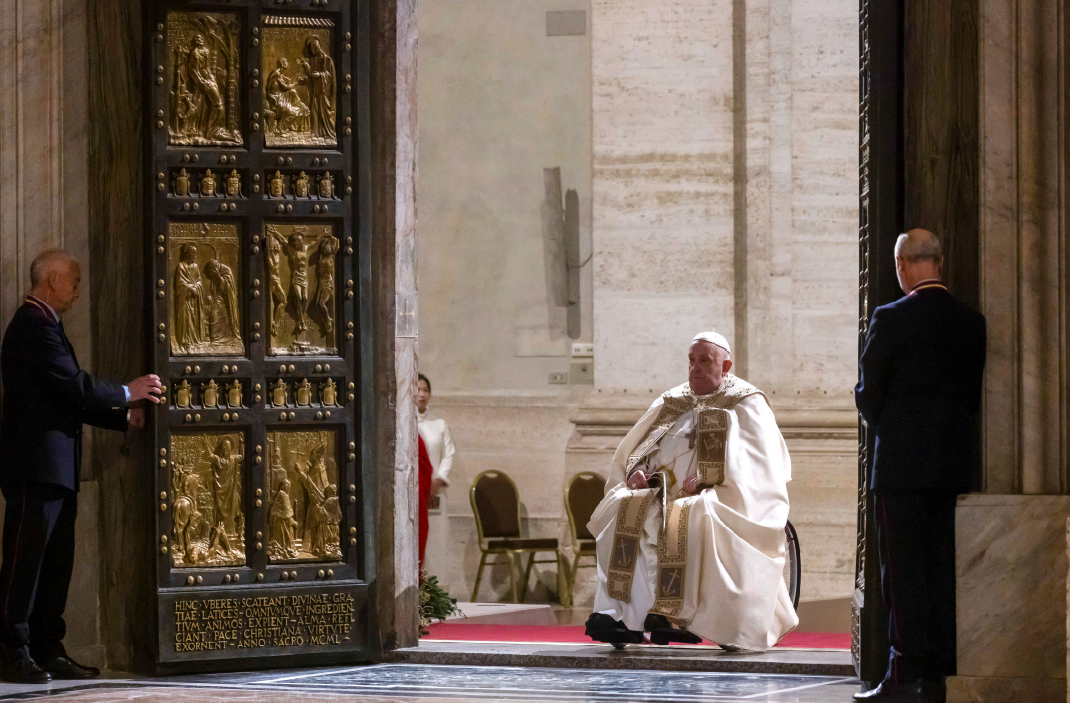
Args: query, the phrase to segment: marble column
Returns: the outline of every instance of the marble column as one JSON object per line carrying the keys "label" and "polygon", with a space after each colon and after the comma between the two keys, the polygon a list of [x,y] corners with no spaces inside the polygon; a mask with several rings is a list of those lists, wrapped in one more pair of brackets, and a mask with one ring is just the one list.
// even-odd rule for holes
{"label": "marble column", "polygon": [[1064,525],[1068,512],[1068,356],[1067,243],[1065,75],[1054,67],[1066,65],[1065,4],[1031,0],[981,0],[979,30],[980,303],[988,325],[988,352],[983,401],[983,494],[962,497],[957,510],[958,676],[949,680],[948,701],[1065,700],[1067,674]]}
{"label": "marble column", "polygon": [[1060,494],[1068,492],[1067,309],[1066,197],[1064,184],[1066,124],[1063,105],[1065,90],[1060,73],[1051,67],[1063,65],[1067,58],[1060,34],[1060,4],[1034,0],[983,0],[981,7],[980,44],[981,108],[981,211],[980,215],[981,303],[988,325],[988,354],[984,395],[984,490],[991,493]]}
{"label": "marble column", "polygon": [[[83,295],[64,319],[65,328],[81,360],[90,365],[93,357],[90,275],[87,172],[87,7],[85,2],[13,0],[6,3],[0,17],[0,126],[0,328],[4,329],[29,289],[29,264],[37,253],[49,247],[65,247],[82,262]],[[76,568],[68,606],[68,647],[75,657],[96,665],[104,662],[104,648],[101,643],[99,593],[97,570],[100,562],[97,529],[99,491],[91,464],[92,434],[87,431],[83,487],[80,498]]]}
{"label": "marble column", "polygon": [[397,647],[414,646],[418,643],[419,574],[418,569],[417,479],[418,441],[415,395],[417,379],[417,335],[418,331],[416,269],[417,210],[416,198],[418,126],[417,107],[417,0],[397,0],[396,138],[395,231],[396,302],[395,313],[396,434],[395,473],[395,578]]}
{"label": "marble column", "polygon": [[372,0],[367,4],[370,20],[368,55],[360,57],[369,64],[370,83],[357,89],[369,91],[369,159],[364,163],[371,186],[371,223],[362,223],[361,237],[371,237],[372,258],[367,273],[371,279],[372,339],[363,340],[375,362],[362,371],[362,381],[374,386],[374,402],[363,409],[374,417],[373,444],[364,455],[376,465],[375,574],[371,577],[378,608],[378,638],[383,654],[394,648],[412,646],[418,643],[417,509],[417,428],[415,404],[417,316],[415,255],[416,219],[417,108],[416,103],[417,47],[417,6],[415,0]]}

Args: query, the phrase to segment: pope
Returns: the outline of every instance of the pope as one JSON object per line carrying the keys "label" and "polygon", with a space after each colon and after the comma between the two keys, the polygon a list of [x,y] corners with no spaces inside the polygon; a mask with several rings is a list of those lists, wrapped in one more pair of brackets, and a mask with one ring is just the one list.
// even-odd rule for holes
{"label": "pope", "polygon": [[597,641],[619,644],[643,642],[645,632],[653,643],[698,642],[700,637],[728,646],[759,650],[770,648],[799,623],[783,578],[786,549],[785,527],[789,510],[787,484],[791,477],[790,457],[765,394],[731,373],[731,349],[722,334],[703,332],[689,344],[689,381],[660,395],[624,439],[614,455],[604,497],[587,526],[596,537],[598,579],[594,611],[587,623],[587,634]]}

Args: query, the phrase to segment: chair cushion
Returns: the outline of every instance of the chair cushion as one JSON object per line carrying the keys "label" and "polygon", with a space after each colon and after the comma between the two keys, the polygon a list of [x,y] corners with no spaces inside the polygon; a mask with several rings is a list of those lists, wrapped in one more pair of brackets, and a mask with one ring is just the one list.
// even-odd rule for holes
{"label": "chair cushion", "polygon": [[578,544],[579,548],[579,554],[584,555],[593,555],[596,550],[596,542],[593,540],[580,540]]}
{"label": "chair cushion", "polygon": [[498,549],[525,550],[533,551],[538,550],[558,550],[558,540],[555,538],[540,539],[536,538],[515,538],[511,539],[501,539],[489,540],[486,547],[491,550]]}

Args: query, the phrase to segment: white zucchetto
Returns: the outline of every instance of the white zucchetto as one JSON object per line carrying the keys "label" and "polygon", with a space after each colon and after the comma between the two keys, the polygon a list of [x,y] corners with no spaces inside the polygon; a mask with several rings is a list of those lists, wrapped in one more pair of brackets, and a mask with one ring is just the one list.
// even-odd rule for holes
{"label": "white zucchetto", "polygon": [[726,351],[731,355],[731,349],[725,337],[711,330],[712,331],[701,332],[694,337],[691,343],[693,344],[697,341],[705,341],[720,347]]}

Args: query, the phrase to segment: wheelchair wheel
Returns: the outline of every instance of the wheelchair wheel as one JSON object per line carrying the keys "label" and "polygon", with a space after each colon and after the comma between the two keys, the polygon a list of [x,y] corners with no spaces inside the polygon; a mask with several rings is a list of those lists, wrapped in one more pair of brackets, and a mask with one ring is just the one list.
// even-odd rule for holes
{"label": "wheelchair wheel", "polygon": [[793,526],[789,520],[785,525],[786,541],[786,557],[783,575],[794,609],[798,608],[800,596],[801,571],[800,548],[798,537]]}

